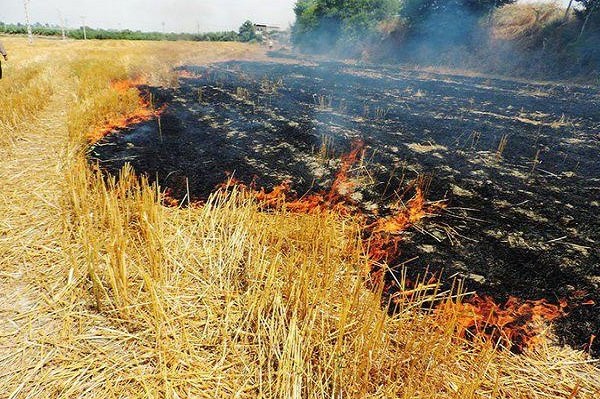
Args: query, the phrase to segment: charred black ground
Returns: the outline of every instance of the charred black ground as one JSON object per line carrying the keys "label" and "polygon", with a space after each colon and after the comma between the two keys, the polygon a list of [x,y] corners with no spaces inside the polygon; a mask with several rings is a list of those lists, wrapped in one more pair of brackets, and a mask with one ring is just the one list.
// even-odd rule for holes
{"label": "charred black ground", "polygon": [[[299,194],[328,187],[338,166],[338,156],[349,150],[351,141],[360,137],[366,144],[365,159],[354,171],[363,184],[353,197],[367,209],[380,208],[383,213],[409,180],[425,173],[432,176],[428,199],[449,199],[449,209],[421,232],[414,232],[407,239],[402,261],[417,257],[410,265],[415,275],[426,268],[466,278],[471,289],[494,295],[500,302],[511,295],[527,299],[569,300],[573,307],[568,316],[559,321],[556,329],[563,342],[586,350],[592,336],[600,333],[600,111],[600,90],[559,84],[524,83],[510,80],[450,75],[379,66],[362,66],[325,62],[308,65],[272,62],[232,62],[205,67],[184,67],[178,89],[149,88],[157,102],[168,105],[159,121],[150,121],[106,137],[90,150],[90,157],[110,173],[116,173],[127,161],[182,199],[187,194],[186,178],[192,198],[204,198],[232,172],[239,179],[267,189],[288,179]],[[503,138],[507,143],[500,157],[497,152]],[[593,345],[593,353],[600,354],[599,340]]]}

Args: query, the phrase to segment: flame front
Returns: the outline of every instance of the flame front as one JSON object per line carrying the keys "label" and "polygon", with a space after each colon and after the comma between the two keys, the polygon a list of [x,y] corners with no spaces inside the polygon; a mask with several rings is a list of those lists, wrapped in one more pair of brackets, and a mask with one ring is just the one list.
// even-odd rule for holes
{"label": "flame front", "polygon": [[371,232],[369,240],[369,255],[372,262],[387,262],[399,256],[399,245],[402,238],[401,234],[420,221],[427,216],[439,213],[446,206],[442,203],[429,204],[425,201],[425,197],[421,186],[421,182],[417,181],[415,189],[416,193],[408,202],[405,206],[401,204],[397,207],[401,209],[394,215],[378,219],[367,228]]}
{"label": "flame front", "polygon": [[[287,181],[275,187],[270,192],[266,192],[263,187],[259,191],[254,190],[253,194],[262,207],[271,209],[276,208],[283,208],[292,212],[299,213],[308,213],[326,210],[333,210],[343,214],[349,214],[353,212],[350,206],[353,202],[350,196],[353,192],[355,184],[349,180],[348,174],[352,167],[358,160],[364,148],[364,141],[358,140],[352,144],[352,149],[349,154],[344,155],[341,160],[341,165],[338,171],[329,191],[309,194],[299,199],[295,198],[291,193],[291,183]],[[237,186],[247,190],[247,187],[239,184]]]}
{"label": "flame front", "polygon": [[543,333],[547,323],[565,315],[567,304],[565,300],[561,300],[557,306],[543,299],[535,301],[510,297],[504,304],[500,305],[494,301],[491,297],[474,295],[465,302],[448,302],[438,307],[437,312],[445,317],[456,317],[459,336],[470,339],[479,337],[498,345],[519,353],[528,348],[532,348],[544,342]]}
{"label": "flame front", "polygon": [[[252,184],[248,186],[232,177],[218,188],[225,189],[234,187],[253,196],[262,209],[283,209],[297,213],[309,213],[331,210],[344,214],[354,214],[365,224],[363,236],[370,267],[369,272],[371,276],[369,284],[374,287],[382,286],[387,290],[385,279],[385,265],[399,257],[403,233],[429,216],[438,214],[446,207],[444,202],[427,202],[424,191],[425,181],[419,179],[410,186],[414,191],[413,197],[405,203],[399,202],[396,206],[398,212],[389,216],[376,218],[362,213],[350,197],[356,187],[349,177],[353,166],[359,160],[364,148],[363,141],[356,141],[349,154],[343,156],[340,168],[329,191],[310,194],[300,198],[294,197],[290,181],[286,181],[267,192],[264,188],[256,189]],[[474,295],[464,302],[450,300],[439,305],[435,311],[438,316],[455,319],[458,337],[469,340],[480,339],[519,352],[544,342],[543,332],[547,323],[565,315],[566,301],[561,301],[559,305],[554,305],[544,300],[532,301],[511,297],[505,304],[499,304],[490,297]],[[431,277],[421,285],[405,280],[401,291],[395,293],[392,298],[395,302],[410,301],[427,291],[436,290],[440,286],[436,277]]]}
{"label": "flame front", "polygon": [[126,103],[128,96],[135,96],[137,103],[132,107],[128,106],[120,113],[111,116],[88,134],[86,139],[92,144],[96,142],[116,130],[125,128],[129,126],[149,120],[158,116],[163,110],[154,110],[151,103],[142,96],[138,87],[146,83],[142,77],[128,80],[118,80],[111,82],[111,89],[116,92],[119,102]]}

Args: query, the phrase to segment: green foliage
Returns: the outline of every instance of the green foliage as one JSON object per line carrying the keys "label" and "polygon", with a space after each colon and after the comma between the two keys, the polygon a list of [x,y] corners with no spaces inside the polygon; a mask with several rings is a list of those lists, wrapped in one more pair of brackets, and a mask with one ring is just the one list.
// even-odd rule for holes
{"label": "green foliage", "polygon": [[467,17],[471,20],[475,19],[494,9],[494,8],[513,3],[517,0],[404,0],[402,8],[401,15],[408,23],[412,27],[418,27],[425,22],[433,15],[446,15],[453,18],[453,22],[458,25],[465,22],[463,19]]}
{"label": "green foliage", "polygon": [[295,44],[302,48],[326,50],[334,46],[339,47],[340,42],[352,47],[355,43],[376,36],[378,25],[398,16],[409,29],[418,31],[422,24],[426,24],[432,15],[443,18],[438,26],[444,30],[449,28],[448,23],[458,28],[450,30],[465,32],[464,24],[474,25],[477,19],[495,7],[514,2],[516,0],[298,0],[295,7],[296,22],[293,28],[292,39]]}
{"label": "green foliage", "polygon": [[575,0],[581,6],[577,12],[578,16],[583,20],[588,19],[600,26],[600,0]]}
{"label": "green foliage", "polygon": [[400,0],[298,0],[295,6],[296,22],[292,30],[292,40],[296,45],[313,50],[327,51],[333,46],[341,46],[350,47],[374,34],[379,23],[394,16],[400,9]]}
{"label": "green foliage", "polygon": [[254,24],[248,20],[243,23],[239,29],[238,35],[241,42],[251,42],[259,40]]}
{"label": "green foliage", "polygon": [[[145,40],[158,41],[163,40],[176,41],[180,40],[191,41],[235,41],[239,40],[238,33],[233,31],[227,32],[215,32],[198,34],[182,33],[169,33],[165,34],[157,32],[148,32],[125,30],[115,30],[95,29],[86,27],[86,35],[88,39],[103,40]],[[61,27],[47,25],[35,24],[32,27],[32,34],[42,36],[53,36],[60,37],[62,33]],[[27,29],[25,25],[21,24],[7,24],[0,22],[0,33],[11,34],[27,34]],[[66,31],[67,37],[78,40],[83,39],[83,28],[77,29],[70,29]]]}
{"label": "green foliage", "polygon": [[595,11],[600,11],[600,1],[596,0],[575,0],[575,2],[579,3],[581,7],[580,8],[583,15],[585,15],[590,12]]}

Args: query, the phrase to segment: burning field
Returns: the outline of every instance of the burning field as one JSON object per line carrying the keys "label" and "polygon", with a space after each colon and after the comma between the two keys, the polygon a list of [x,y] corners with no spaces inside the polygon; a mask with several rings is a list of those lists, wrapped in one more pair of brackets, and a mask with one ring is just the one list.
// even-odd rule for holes
{"label": "burning field", "polygon": [[0,249],[0,397],[14,398],[424,398],[481,398],[532,399],[597,398],[600,391],[597,340],[597,218],[598,130],[597,93],[590,89],[325,62],[300,62],[270,58],[256,45],[217,43],[37,40],[32,47],[25,38],[7,38],[4,42],[16,55],[7,66],[0,99]]}
{"label": "burning field", "polygon": [[[163,201],[171,206],[203,204],[215,190],[229,190],[234,186],[255,195],[264,210],[277,209],[303,213],[329,209],[360,219],[374,283],[382,282],[392,310],[419,287],[451,286],[455,280],[464,281],[466,291],[478,293],[457,306],[464,306],[463,335],[482,335],[518,352],[535,342],[544,322],[553,321],[559,341],[598,355],[600,347],[595,338],[600,331],[600,249],[600,219],[596,216],[600,208],[600,90],[584,87],[436,73],[388,67],[374,67],[331,62],[292,63],[291,62],[224,62],[206,67],[186,66],[178,69],[178,84],[175,88],[139,86],[146,98],[139,109],[118,123],[93,132],[89,156],[103,170],[116,175],[126,163],[167,191]],[[120,89],[125,92],[135,85],[124,83]]]}

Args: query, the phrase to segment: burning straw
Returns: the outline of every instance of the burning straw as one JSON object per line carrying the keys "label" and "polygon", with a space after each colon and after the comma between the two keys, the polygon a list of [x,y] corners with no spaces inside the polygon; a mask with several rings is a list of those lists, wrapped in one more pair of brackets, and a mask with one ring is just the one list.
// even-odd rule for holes
{"label": "burning straw", "polygon": [[[364,213],[350,197],[356,186],[350,176],[351,169],[364,152],[364,142],[356,141],[347,155],[342,156],[340,168],[329,190],[325,192],[313,193],[298,199],[293,195],[290,181],[279,185],[267,192],[264,188],[256,189],[232,178],[220,188],[227,189],[235,187],[255,199],[262,209],[275,209],[298,213],[309,213],[329,211],[343,215],[354,215],[362,225],[362,235],[369,265],[370,286],[375,289],[383,289],[384,294],[390,291],[386,265],[400,258],[403,235],[408,229],[422,222],[425,218],[437,215],[445,208],[445,202],[429,202],[425,199],[423,179],[418,179],[410,185],[416,194],[405,203],[400,203],[395,207],[399,210],[390,216],[378,217]],[[456,333],[459,338],[470,340],[484,340],[499,348],[504,348],[520,353],[546,342],[548,323],[566,314],[567,301],[562,301],[557,306],[544,300],[532,301],[511,297],[506,303],[498,304],[492,297],[475,295],[465,298],[459,295],[460,300],[439,300],[440,283],[432,276],[428,281],[416,282],[410,281],[404,276],[402,281],[394,285],[402,288],[390,297],[396,304],[408,301],[426,302],[433,301],[440,304],[435,312],[444,317],[452,317],[457,324]]]}
{"label": "burning straw", "polygon": [[111,83],[112,90],[107,93],[114,105],[99,126],[91,130],[87,135],[87,139],[90,144],[95,143],[112,132],[129,127],[136,124],[159,117],[163,110],[161,109],[155,109],[149,98],[149,94],[143,96],[139,88],[147,83],[145,78],[140,76],[133,79],[116,80]]}

